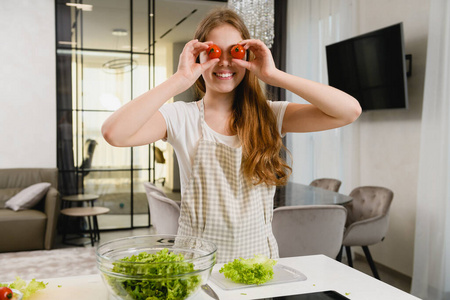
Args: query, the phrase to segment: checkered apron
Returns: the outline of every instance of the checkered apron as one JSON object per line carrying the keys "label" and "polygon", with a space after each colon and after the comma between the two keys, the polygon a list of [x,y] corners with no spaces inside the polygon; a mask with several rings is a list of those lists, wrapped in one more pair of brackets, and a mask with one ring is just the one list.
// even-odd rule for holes
{"label": "checkered apron", "polygon": [[278,247],[272,232],[273,202],[275,187],[262,184],[256,186],[246,180],[241,172],[242,148],[233,148],[226,145],[205,139],[204,115],[203,100],[200,106],[202,134],[194,160],[191,176],[182,199],[178,233],[180,235],[194,236],[203,238],[215,243],[218,248],[217,257],[217,263],[224,263],[237,258],[250,258],[257,254],[262,254],[272,258],[278,258]]}

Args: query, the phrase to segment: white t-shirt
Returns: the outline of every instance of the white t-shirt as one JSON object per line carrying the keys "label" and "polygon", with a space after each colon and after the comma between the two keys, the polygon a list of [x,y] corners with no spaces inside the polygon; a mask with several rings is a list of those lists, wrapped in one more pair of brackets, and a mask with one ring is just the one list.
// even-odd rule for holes
{"label": "white t-shirt", "polygon": [[[189,102],[177,101],[179,102],[165,104],[159,110],[162,114],[166,122],[167,128],[167,141],[171,144],[175,151],[178,161],[180,171],[181,193],[183,195],[190,176],[198,144],[202,136],[202,131],[200,121],[200,111],[196,102]],[[214,141],[220,143],[236,148],[240,147],[240,143],[237,136],[228,136],[218,133],[209,127],[205,121],[206,140]],[[285,101],[268,101],[269,105],[275,114],[277,121],[278,130],[281,136],[282,124],[286,108],[289,102]]]}

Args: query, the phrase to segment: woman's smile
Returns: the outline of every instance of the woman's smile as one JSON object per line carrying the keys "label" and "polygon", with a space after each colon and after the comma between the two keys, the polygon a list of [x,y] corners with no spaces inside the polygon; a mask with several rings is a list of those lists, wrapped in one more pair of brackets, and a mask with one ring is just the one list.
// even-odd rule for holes
{"label": "woman's smile", "polygon": [[220,80],[231,80],[235,74],[236,73],[225,71],[227,72],[213,72],[214,75]]}

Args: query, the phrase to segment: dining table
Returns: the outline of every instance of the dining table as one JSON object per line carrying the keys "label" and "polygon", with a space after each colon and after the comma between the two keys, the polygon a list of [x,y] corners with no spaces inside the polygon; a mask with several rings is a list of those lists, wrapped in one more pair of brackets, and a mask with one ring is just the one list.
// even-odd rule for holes
{"label": "dining table", "polygon": [[[207,283],[214,292],[219,300],[233,300],[266,299],[280,296],[297,295],[302,295],[316,292],[332,290],[349,299],[374,300],[387,300],[391,299],[400,300],[407,300],[420,299],[408,293],[359,271],[324,255],[305,256],[278,258],[277,265],[287,266],[305,276],[291,281],[268,282],[262,285],[246,286],[230,289],[222,288],[219,281],[214,281],[213,278],[218,276],[219,271],[223,264],[217,264],[213,267],[211,275]],[[48,284],[46,288],[35,293],[27,300],[80,300],[114,300],[109,294],[100,274],[43,279],[36,279]],[[214,299],[200,288],[192,300],[209,300]]]}
{"label": "dining table", "polygon": [[276,192],[274,198],[274,208],[285,206],[312,205],[343,205],[352,201],[352,197],[347,195],[328,190],[321,188],[299,183],[289,182],[287,185],[278,187],[276,188]]}

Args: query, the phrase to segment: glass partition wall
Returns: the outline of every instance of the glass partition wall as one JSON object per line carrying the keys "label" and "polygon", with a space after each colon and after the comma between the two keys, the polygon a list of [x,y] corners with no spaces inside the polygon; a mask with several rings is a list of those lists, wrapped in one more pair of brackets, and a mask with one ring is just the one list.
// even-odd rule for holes
{"label": "glass partition wall", "polygon": [[86,194],[95,194],[100,196],[95,205],[108,207],[111,213],[98,217],[100,229],[132,228],[146,226],[150,224],[147,200],[143,185],[147,181],[155,181],[160,174],[154,154],[155,145],[127,148],[113,147],[106,143],[101,134],[101,126],[107,117],[118,108],[155,85],[155,66],[154,9],[155,5],[153,0],[89,0],[89,5],[79,0],[64,1],[55,0],[56,21],[57,93],[58,166],[60,173],[59,182],[61,195]]}

